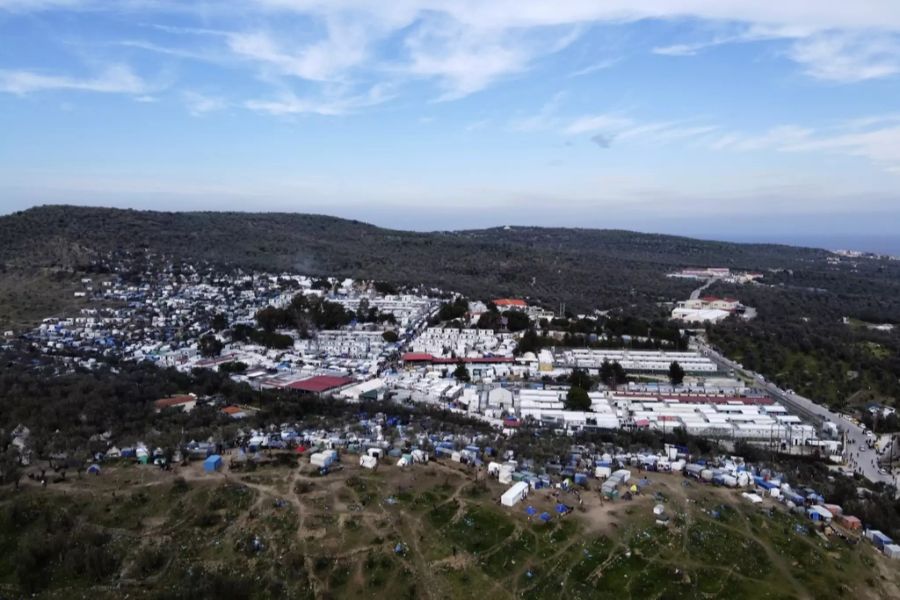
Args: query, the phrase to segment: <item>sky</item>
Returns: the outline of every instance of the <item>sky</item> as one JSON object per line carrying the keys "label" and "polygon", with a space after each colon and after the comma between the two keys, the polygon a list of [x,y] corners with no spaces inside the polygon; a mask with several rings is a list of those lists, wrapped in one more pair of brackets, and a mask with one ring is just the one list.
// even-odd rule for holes
{"label": "sky", "polygon": [[435,230],[515,224],[635,229],[722,239],[776,241],[831,246],[843,242],[864,249],[900,251],[900,2],[889,0],[763,2],[728,0],[378,0],[0,0],[0,213],[59,203],[151,209],[313,212],[359,219],[390,227]]}

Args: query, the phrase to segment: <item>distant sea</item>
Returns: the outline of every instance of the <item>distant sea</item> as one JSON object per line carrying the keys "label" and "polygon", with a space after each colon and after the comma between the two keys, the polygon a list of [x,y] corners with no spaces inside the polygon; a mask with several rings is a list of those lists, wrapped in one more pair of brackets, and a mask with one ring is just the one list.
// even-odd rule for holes
{"label": "distant sea", "polygon": [[829,250],[851,250],[896,256],[900,257],[900,233],[896,236],[876,235],[856,235],[800,234],[796,235],[780,234],[771,235],[745,236],[739,235],[723,236],[728,241],[747,243],[772,243],[808,247],[821,248]]}

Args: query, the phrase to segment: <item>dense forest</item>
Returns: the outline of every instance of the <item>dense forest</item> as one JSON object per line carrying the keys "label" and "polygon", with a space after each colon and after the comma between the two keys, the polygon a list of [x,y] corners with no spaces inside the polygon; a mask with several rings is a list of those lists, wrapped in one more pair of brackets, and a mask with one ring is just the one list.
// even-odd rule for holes
{"label": "dense forest", "polygon": [[753,320],[730,319],[708,330],[710,341],[731,358],[781,384],[815,400],[840,408],[849,403],[859,405],[874,401],[892,404],[900,397],[900,332],[876,330],[869,325],[900,322],[900,279],[875,271],[867,275],[859,272],[840,277],[814,273],[780,274],[770,286],[714,286],[710,292],[738,296],[745,304],[756,307],[759,315]]}

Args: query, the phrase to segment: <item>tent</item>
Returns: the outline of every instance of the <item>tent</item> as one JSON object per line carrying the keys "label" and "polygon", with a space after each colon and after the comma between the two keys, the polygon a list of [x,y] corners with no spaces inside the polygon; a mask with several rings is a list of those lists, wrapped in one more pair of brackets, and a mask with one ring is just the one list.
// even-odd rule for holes
{"label": "tent", "polygon": [[528,515],[530,517],[534,516],[538,511],[532,506],[528,506],[525,510],[525,511]]}
{"label": "tent", "polygon": [[557,513],[561,514],[565,514],[569,512],[569,507],[563,503],[559,503],[556,505],[556,509]]}
{"label": "tent", "polygon": [[208,473],[214,472],[218,471],[221,467],[222,463],[222,456],[215,454],[208,457],[204,462],[204,470]]}
{"label": "tent", "polygon": [[545,512],[544,512],[540,515],[540,519],[545,522],[549,522],[552,518],[552,517],[549,513]]}
{"label": "tent", "polygon": [[101,471],[100,466],[96,464],[91,464],[87,469],[87,474],[99,475]]}

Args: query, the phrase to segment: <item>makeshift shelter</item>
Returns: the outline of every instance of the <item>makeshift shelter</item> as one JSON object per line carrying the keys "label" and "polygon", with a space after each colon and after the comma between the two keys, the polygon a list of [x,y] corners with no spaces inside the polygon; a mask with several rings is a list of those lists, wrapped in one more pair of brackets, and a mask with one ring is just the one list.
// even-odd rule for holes
{"label": "makeshift shelter", "polygon": [[87,468],[87,472],[88,474],[99,475],[101,471],[101,470],[100,466],[96,464],[92,464]]}
{"label": "makeshift shelter", "polygon": [[545,522],[549,522],[552,518],[552,516],[547,512],[543,512],[540,516],[539,518],[543,521]]}
{"label": "makeshift shelter", "polygon": [[829,522],[833,519],[833,514],[823,506],[819,505],[811,506],[807,511],[807,514],[810,519],[814,521]]}
{"label": "makeshift shelter", "polygon": [[204,472],[210,473],[219,471],[222,465],[222,456],[215,454],[206,458],[204,462]]}
{"label": "makeshift shelter", "polygon": [[529,505],[525,510],[526,514],[530,517],[532,517],[537,514],[538,511],[532,506]]}

